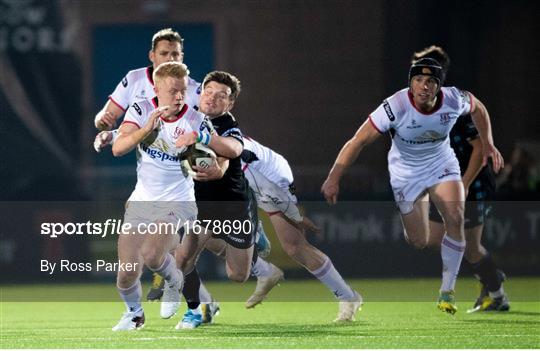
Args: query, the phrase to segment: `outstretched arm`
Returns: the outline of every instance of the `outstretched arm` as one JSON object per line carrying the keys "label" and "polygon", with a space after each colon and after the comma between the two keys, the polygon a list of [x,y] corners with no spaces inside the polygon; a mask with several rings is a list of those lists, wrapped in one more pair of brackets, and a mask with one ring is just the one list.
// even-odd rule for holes
{"label": "outstretched arm", "polygon": [[377,129],[372,124],[368,118],[357,131],[353,137],[345,143],[338,155],[331,169],[327,178],[321,187],[321,191],[329,204],[336,204],[339,191],[339,183],[341,178],[345,172],[356,159],[363,148],[371,143],[381,135]]}
{"label": "outstretched arm", "polygon": [[488,158],[492,159],[494,172],[498,173],[500,169],[504,167],[504,159],[498,150],[494,145],[490,120],[488,112],[486,108],[482,102],[474,97],[472,97],[473,101],[473,109],[471,112],[471,116],[482,142],[482,154],[483,152],[482,166],[486,166]]}

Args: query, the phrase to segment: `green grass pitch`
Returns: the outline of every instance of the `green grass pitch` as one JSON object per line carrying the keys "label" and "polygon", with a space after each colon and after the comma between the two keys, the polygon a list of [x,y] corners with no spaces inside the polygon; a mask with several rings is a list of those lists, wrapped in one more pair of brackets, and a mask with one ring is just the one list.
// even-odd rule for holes
{"label": "green grass pitch", "polygon": [[[285,281],[271,293],[267,301],[252,310],[246,310],[242,304],[254,287],[253,282],[242,285],[231,283],[208,283],[208,288],[221,302],[221,313],[213,324],[190,331],[178,331],[173,328],[186,308],[183,303],[180,314],[167,321],[159,318],[159,303],[145,303],[146,325],[141,331],[113,333],[110,329],[118,320],[125,307],[117,299],[113,284],[50,286],[21,285],[1,286],[0,326],[1,348],[237,348],[508,348],[540,348],[540,278],[514,278],[506,283],[505,288],[511,299],[511,312],[466,314],[478,291],[473,279],[460,278],[457,285],[458,313],[453,316],[438,311],[435,306],[439,279],[424,279],[352,280],[352,286],[363,294],[365,301],[363,309],[358,313],[356,322],[342,325],[332,323],[337,311],[337,304],[323,286],[315,281]],[[60,300],[69,295],[72,301],[65,302],[53,301],[55,296]]]}

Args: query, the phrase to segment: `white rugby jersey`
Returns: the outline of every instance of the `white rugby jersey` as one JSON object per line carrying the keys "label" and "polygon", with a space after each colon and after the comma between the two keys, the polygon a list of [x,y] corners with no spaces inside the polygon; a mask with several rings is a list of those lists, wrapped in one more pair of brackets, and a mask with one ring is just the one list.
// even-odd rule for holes
{"label": "white rugby jersey", "polygon": [[[151,99],[155,97],[154,84],[152,77],[153,69],[152,65],[147,67],[129,71],[117,86],[114,91],[109,97],[110,100],[124,111],[135,102],[142,100]],[[184,99],[185,103],[196,110],[198,110],[200,90],[200,83],[188,76],[188,81],[186,95]]]}
{"label": "white rugby jersey", "polygon": [[450,146],[448,135],[459,116],[470,113],[473,109],[473,96],[469,92],[460,90],[454,87],[442,87],[438,97],[437,105],[431,113],[424,113],[417,110],[413,103],[412,96],[407,88],[399,91],[385,100],[369,117],[370,122],[381,133],[391,130],[393,134],[392,145],[388,155],[388,161],[391,174],[407,177],[415,175],[415,169],[429,167],[456,156]]}
{"label": "white rugby jersey", "polygon": [[281,155],[251,138],[247,136],[244,136],[244,149],[253,152],[258,159],[258,160],[249,163],[249,167],[255,169],[272,182],[284,189],[288,189],[290,184],[294,182],[292,171],[286,159]]}
{"label": "white rugby jersey", "polygon": [[[175,143],[178,136],[205,128],[204,115],[194,110],[186,104],[182,109],[175,120],[171,121],[160,119],[157,135],[154,140],[151,134],[136,147],[137,157],[137,184],[128,201],[195,201],[193,179],[184,176],[181,169],[179,155],[185,148],[176,148]],[[123,123],[132,123],[141,128],[146,124],[151,114],[157,106],[155,98],[151,100],[143,100],[133,104],[126,113]]]}

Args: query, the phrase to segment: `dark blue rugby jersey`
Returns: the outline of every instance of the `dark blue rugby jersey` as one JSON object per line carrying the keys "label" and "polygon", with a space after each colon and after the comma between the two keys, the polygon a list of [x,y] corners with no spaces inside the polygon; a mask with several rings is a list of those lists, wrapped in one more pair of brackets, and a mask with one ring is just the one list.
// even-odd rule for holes
{"label": "dark blue rugby jersey", "polygon": [[[229,167],[222,178],[214,181],[202,182],[195,181],[195,195],[197,201],[223,201],[248,200],[248,184],[245,178],[241,163],[241,157],[237,157],[229,161]],[[213,119],[212,118],[211,123],[218,135],[225,137],[233,137],[243,144],[243,140],[242,133],[235,118],[229,112],[224,115]]]}

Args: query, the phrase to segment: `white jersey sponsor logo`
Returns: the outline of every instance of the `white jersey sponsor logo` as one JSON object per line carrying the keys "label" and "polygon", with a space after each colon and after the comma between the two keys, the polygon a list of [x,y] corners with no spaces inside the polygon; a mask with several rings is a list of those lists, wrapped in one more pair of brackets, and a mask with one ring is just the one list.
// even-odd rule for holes
{"label": "white jersey sponsor logo", "polygon": [[462,91],[454,87],[443,87],[438,97],[440,99],[435,110],[428,114],[418,111],[413,104],[408,88],[399,91],[386,100],[371,114],[369,118],[375,128],[380,132],[392,131],[393,135],[391,148],[388,154],[388,164],[390,175],[390,180],[396,200],[402,213],[409,213],[415,200],[429,187],[442,181],[452,181],[461,179],[458,163],[453,150],[450,146],[448,135],[459,116],[469,113],[472,109],[472,101],[470,93]]}
{"label": "white jersey sponsor logo", "polygon": [[455,157],[449,143],[448,134],[460,115],[469,113],[471,109],[470,93],[464,92],[454,87],[443,87],[439,95],[438,108],[429,114],[425,114],[417,110],[414,106],[408,88],[401,90],[384,101],[370,116],[371,122],[381,132],[392,130],[394,134],[392,141],[392,146],[388,156],[390,172],[394,171],[400,174],[408,174],[407,169],[413,169],[422,168],[450,157]]}
{"label": "white jersey sponsor logo", "polygon": [[[204,115],[192,109],[186,104],[177,117],[171,121],[160,119],[158,128],[137,146],[137,184],[129,200],[134,201],[195,201],[193,183],[190,177],[185,177],[182,173],[179,156],[186,148],[176,148],[175,143],[179,135],[200,130],[203,121]],[[152,100],[142,100],[129,108],[124,119],[124,123],[133,123],[140,127],[146,124],[151,114],[156,108]]]}

